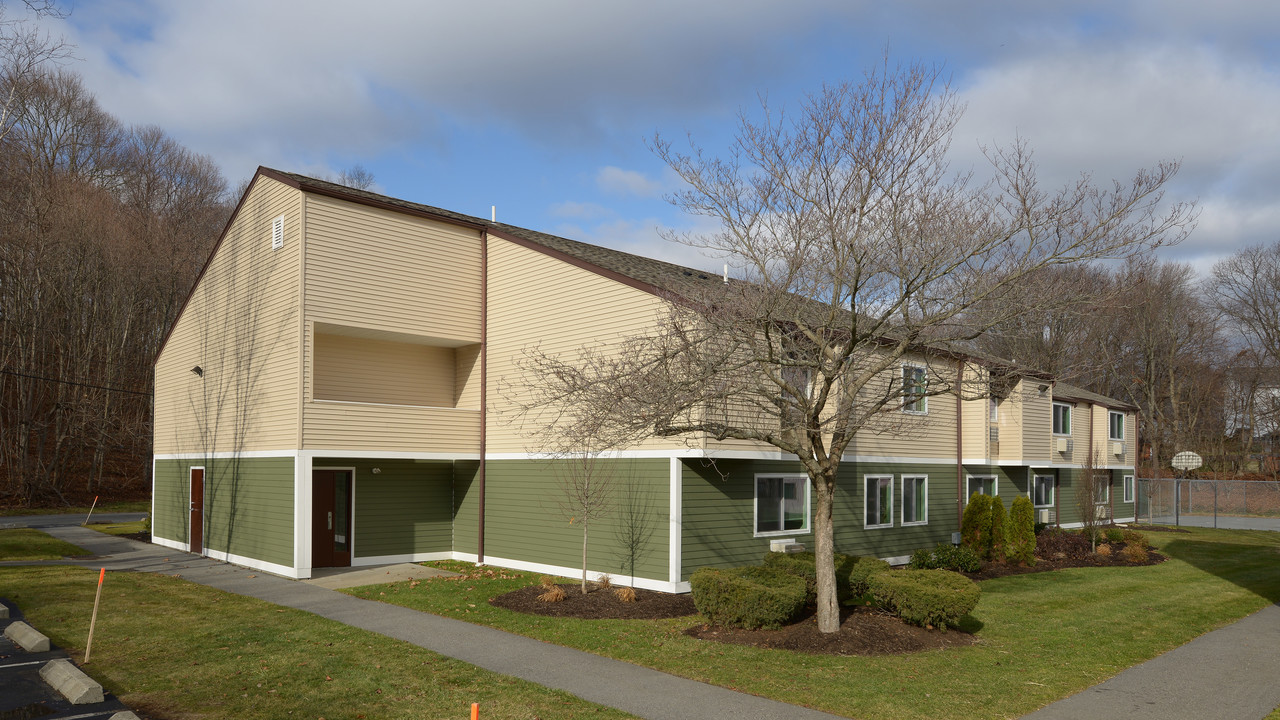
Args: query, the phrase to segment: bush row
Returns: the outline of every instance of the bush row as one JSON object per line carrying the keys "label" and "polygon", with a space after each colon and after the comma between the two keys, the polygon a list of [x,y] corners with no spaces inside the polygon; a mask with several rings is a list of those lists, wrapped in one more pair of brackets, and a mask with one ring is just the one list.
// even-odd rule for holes
{"label": "bush row", "polygon": [[973,550],[985,560],[1003,561],[1008,560],[1031,566],[1035,561],[1035,536],[1034,507],[1028,498],[1019,495],[1014,501],[1007,515],[1003,502],[998,498],[975,492],[964,509],[961,524],[961,544]]}
{"label": "bush row", "polygon": [[877,574],[870,578],[871,592],[877,604],[910,624],[943,628],[957,626],[961,618],[973,610],[981,595],[977,584],[958,573],[937,569],[905,569],[898,571]]}

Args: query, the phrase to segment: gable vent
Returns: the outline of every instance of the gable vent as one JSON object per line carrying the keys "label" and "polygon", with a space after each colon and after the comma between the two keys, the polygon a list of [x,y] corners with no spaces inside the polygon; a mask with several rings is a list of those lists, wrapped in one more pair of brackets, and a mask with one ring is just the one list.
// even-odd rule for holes
{"label": "gable vent", "polygon": [[278,250],[283,247],[284,239],[284,216],[282,215],[274,219],[272,223],[272,250]]}

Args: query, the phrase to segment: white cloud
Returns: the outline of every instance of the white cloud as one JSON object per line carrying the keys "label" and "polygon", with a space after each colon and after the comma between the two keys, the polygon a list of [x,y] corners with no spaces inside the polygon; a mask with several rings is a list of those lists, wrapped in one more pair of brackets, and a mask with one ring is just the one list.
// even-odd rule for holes
{"label": "white cloud", "polygon": [[629,195],[647,198],[660,196],[665,188],[664,183],[653,179],[641,172],[610,166],[602,167],[597,173],[596,178],[597,186],[606,193],[618,195]]}

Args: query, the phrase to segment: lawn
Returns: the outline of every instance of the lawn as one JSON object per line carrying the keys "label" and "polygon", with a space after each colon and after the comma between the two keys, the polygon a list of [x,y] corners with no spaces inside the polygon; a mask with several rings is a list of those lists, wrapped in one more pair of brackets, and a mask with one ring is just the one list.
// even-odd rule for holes
{"label": "lawn", "polygon": [[[480,703],[482,718],[624,718],[632,716],[583,701],[574,696],[485,671],[402,642],[301,612],[165,576],[133,572],[107,574],[87,672],[129,705],[161,717],[230,717],[269,720],[281,718],[468,718],[472,702]],[[30,623],[81,662],[99,572],[73,567],[0,567],[0,595],[19,605]]]}
{"label": "lawn", "polygon": [[61,540],[56,539],[38,530],[25,528],[0,529],[0,561],[32,561],[55,560],[70,556],[90,554],[86,550]]}
{"label": "lawn", "polygon": [[[87,516],[90,512],[90,506],[63,506],[36,508],[28,507],[10,507],[0,508],[0,517],[11,516],[73,514]],[[93,514],[106,513],[151,512],[151,503],[148,499],[139,501],[100,502],[93,509]]]}
{"label": "lawn", "polygon": [[149,525],[147,520],[118,523],[100,523],[92,522],[85,527],[106,534],[116,536],[137,534],[147,529]]}
{"label": "lawn", "polygon": [[969,622],[980,641],[973,646],[905,656],[861,657],[814,656],[698,641],[682,634],[697,618],[662,621],[617,621],[553,619],[520,614],[490,606],[486,599],[538,580],[537,575],[488,568],[463,580],[436,580],[353,589],[350,593],[479,623],[696,679],[838,714],[862,718],[961,718],[1018,716],[1097,683],[1125,669],[1280,600],[1280,532],[1189,529],[1188,533],[1148,533],[1152,541],[1172,558],[1161,565],[1130,568],[1086,568],[1010,577],[982,582],[983,597]]}

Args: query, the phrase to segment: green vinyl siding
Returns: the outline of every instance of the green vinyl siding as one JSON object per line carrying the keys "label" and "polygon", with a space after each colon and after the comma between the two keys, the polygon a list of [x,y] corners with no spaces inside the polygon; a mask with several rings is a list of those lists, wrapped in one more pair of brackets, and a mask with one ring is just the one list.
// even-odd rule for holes
{"label": "green vinyl siding", "polygon": [[205,467],[203,544],[206,549],[290,567],[294,564],[293,542],[294,466],[293,458],[232,458],[165,460],[156,462],[154,531],[157,537],[188,543],[189,468]]}
{"label": "green vinyl siding", "polygon": [[[834,509],[834,538],[837,552],[882,557],[906,556],[915,550],[949,540],[957,525],[955,466],[939,465],[843,463],[840,469]],[[769,549],[771,537],[754,537],[755,477],[759,474],[805,474],[797,462],[778,461],[728,460],[687,460],[683,464],[682,573],[684,579],[700,567],[728,567],[758,563]],[[863,485],[865,475],[894,475],[892,527],[865,529]],[[902,481],[903,475],[928,477],[928,524],[901,526]],[[812,520],[810,532],[787,533],[776,537],[791,537],[813,550]]]}
{"label": "green vinyl siding", "polygon": [[1015,498],[1020,495],[1028,497],[1028,479],[1027,468],[1018,466],[987,466],[965,465],[964,469],[966,482],[970,476],[994,476],[997,480],[996,487],[997,495],[1005,505],[1006,511],[1010,509]]}
{"label": "green vinyl siding", "polygon": [[187,460],[156,460],[154,469],[152,530],[155,537],[182,543],[188,542],[189,518],[189,468],[204,463]]}
{"label": "green vinyl siding", "polygon": [[[564,510],[563,485],[574,463],[567,460],[491,460],[486,463],[485,500],[485,557],[575,568],[581,567],[582,530],[579,520]],[[620,575],[630,575],[631,555],[623,538],[630,531],[641,539],[634,554],[636,577],[665,581],[668,577],[667,557],[669,514],[669,459],[613,459],[600,461],[610,477],[612,489],[608,516],[590,522],[588,544],[588,569]],[[479,498],[478,464],[458,461],[455,467],[455,489],[454,550],[466,553],[476,553]]]}
{"label": "green vinyl siding", "polygon": [[333,458],[315,458],[312,468],[354,468],[353,549],[356,558],[452,551],[452,493],[453,463],[449,461],[419,462],[403,460]]}

